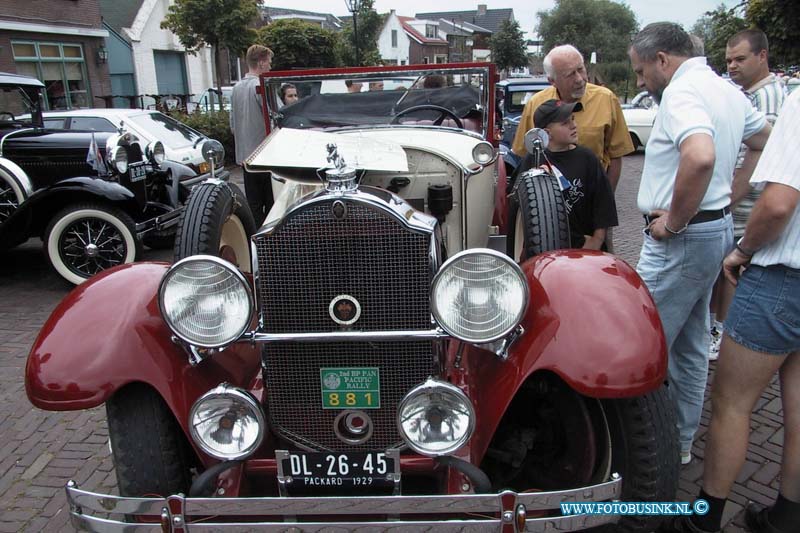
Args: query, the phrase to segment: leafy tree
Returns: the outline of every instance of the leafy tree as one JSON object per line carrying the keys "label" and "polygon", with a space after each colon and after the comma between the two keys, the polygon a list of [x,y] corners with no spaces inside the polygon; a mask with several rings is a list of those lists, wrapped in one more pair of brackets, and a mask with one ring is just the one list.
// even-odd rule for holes
{"label": "leafy tree", "polygon": [[337,33],[306,22],[294,19],[283,19],[274,22],[257,30],[257,42],[270,48],[275,53],[272,63],[273,70],[282,70],[301,67],[331,67],[338,66],[337,47],[339,37]]}
{"label": "leafy tree", "polygon": [[592,52],[596,52],[598,61],[602,63],[628,61],[627,52],[631,38],[639,29],[635,14],[627,5],[614,2],[610,0],[556,0],[556,6],[548,11],[541,11],[536,14],[539,20],[538,32],[543,41],[544,49],[549,50],[555,46],[563,44],[570,44],[576,47],[588,62]]}
{"label": "leafy tree", "polygon": [[161,28],[168,29],[174,33],[188,52],[193,53],[205,46],[212,46],[216,76],[217,89],[220,90],[222,83],[222,70],[220,66],[220,48],[226,48],[233,54],[241,54],[254,41],[255,33],[249,26],[259,18],[258,4],[260,0],[176,0],[169,7],[168,12],[161,24]]}
{"label": "leafy tree", "polygon": [[528,65],[528,59],[526,53],[523,33],[517,21],[504,20],[499,29],[490,39],[490,47],[492,60],[500,70],[505,70],[516,67],[523,67]]}
{"label": "leafy tree", "polygon": [[729,9],[721,5],[714,10],[707,12],[694,25],[690,33],[694,34],[703,39],[705,52],[709,65],[719,73],[724,73],[727,69],[725,58],[726,43],[735,33],[747,27],[746,21],[736,14],[737,7]]}
{"label": "leafy tree", "polygon": [[383,17],[374,10],[374,0],[362,0],[360,8],[356,13],[357,18],[358,48],[360,65],[357,65],[355,50],[355,36],[352,17],[343,28],[342,38],[338,52],[344,64],[350,66],[368,66],[380,64],[381,60],[377,45],[378,37],[384,22]]}
{"label": "leafy tree", "polygon": [[766,33],[769,40],[770,56],[770,63],[774,65],[781,65],[786,67],[800,63],[800,26],[798,22],[800,18],[800,4],[795,0],[749,0],[745,5],[745,19],[750,26],[760,28]]}

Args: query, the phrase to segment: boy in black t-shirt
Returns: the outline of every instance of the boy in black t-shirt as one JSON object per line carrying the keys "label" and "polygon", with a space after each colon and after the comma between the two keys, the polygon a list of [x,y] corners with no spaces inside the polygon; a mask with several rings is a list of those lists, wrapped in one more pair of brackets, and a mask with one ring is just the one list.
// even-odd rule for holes
{"label": "boy in black t-shirt", "polygon": [[[573,113],[582,110],[581,102],[567,103],[552,99],[541,104],[534,113],[534,125],[547,131],[550,139],[548,147],[545,151],[546,158],[558,171],[552,170],[557,176],[559,171],[571,184],[561,192],[569,217],[571,247],[599,250],[603,248],[607,228],[618,225],[614,195],[607,178],[597,157],[587,148],[577,145],[578,135]],[[529,154],[519,165],[514,174],[514,179],[534,166],[534,156]]]}

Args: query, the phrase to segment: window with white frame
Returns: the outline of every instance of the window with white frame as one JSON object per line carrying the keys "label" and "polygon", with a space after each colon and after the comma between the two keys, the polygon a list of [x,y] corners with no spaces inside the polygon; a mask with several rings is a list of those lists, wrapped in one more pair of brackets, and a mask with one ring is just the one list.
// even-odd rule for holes
{"label": "window with white frame", "polygon": [[447,63],[448,56],[446,54],[442,55],[438,54],[434,56],[434,62],[438,64],[439,63]]}
{"label": "window with white frame", "polygon": [[391,44],[392,48],[397,48],[398,46],[398,34],[397,30],[391,30]]}
{"label": "window with white frame", "polygon": [[426,38],[436,38],[438,37],[437,32],[437,26],[435,25],[430,24],[426,24],[425,29],[426,27]]}
{"label": "window with white frame", "polygon": [[22,41],[12,41],[12,49],[17,73],[37,78],[45,84],[45,109],[66,109],[90,107],[91,99],[88,87],[85,59],[82,46],[78,44],[50,42]]}

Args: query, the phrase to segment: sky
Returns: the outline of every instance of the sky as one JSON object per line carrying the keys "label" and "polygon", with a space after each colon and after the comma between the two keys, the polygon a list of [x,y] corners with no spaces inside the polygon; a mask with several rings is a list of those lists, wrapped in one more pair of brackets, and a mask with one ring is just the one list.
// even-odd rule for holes
{"label": "sky", "polygon": [[[555,4],[555,0],[378,0],[374,0],[375,9],[381,14],[394,8],[399,16],[414,16],[417,12],[448,11],[456,11],[476,9],[478,4],[486,4],[489,9],[513,8],[515,17],[527,37],[533,37],[531,33],[537,21],[536,12],[543,10],[550,10]],[[705,12],[714,9],[721,4],[731,7],[741,0],[628,0],[627,3],[636,15],[641,26],[658,21],[669,21],[681,23],[688,31]],[[349,15],[344,0],[265,0],[264,4],[268,6],[290,8],[310,11],[330,13],[338,16]]]}

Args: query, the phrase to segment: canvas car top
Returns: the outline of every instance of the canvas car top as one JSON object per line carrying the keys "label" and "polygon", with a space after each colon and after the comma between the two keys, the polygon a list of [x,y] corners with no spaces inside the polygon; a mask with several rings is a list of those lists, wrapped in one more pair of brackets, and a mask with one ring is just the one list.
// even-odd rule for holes
{"label": "canvas car top", "polygon": [[[303,98],[296,103],[280,109],[284,119],[280,122],[281,127],[304,128],[388,124],[394,115],[404,110],[421,105],[434,105],[446,108],[459,117],[466,117],[472,111],[479,112],[480,96],[478,89],[467,85],[429,89],[412,89],[408,91],[380,91],[356,93],[342,93],[316,94]],[[414,115],[420,119],[435,118],[441,113],[433,111],[423,111]]]}

